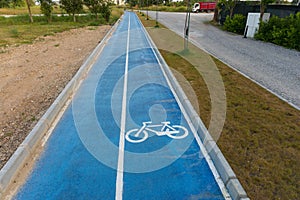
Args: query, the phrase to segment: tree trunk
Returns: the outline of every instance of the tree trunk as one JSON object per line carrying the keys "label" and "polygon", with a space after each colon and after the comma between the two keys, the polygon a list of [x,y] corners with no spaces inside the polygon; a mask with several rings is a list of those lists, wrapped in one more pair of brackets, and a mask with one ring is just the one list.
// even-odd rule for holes
{"label": "tree trunk", "polygon": [[217,6],[218,4],[218,0],[214,1],[216,2],[216,6],[214,12],[213,21],[215,22],[219,22],[218,16],[219,18],[218,14],[219,16],[219,10]]}
{"label": "tree trunk", "polygon": [[260,20],[264,19],[263,18],[263,17],[265,10],[266,6],[265,5],[261,3],[260,6]]}
{"label": "tree trunk", "polygon": [[230,19],[232,19],[233,15],[234,7],[232,8],[230,8]]}
{"label": "tree trunk", "polygon": [[216,7],[214,11],[213,21],[216,22],[220,21],[218,19],[218,17],[219,11],[217,7]]}
{"label": "tree trunk", "polygon": [[48,19],[48,23],[51,23],[52,21],[52,15],[50,15],[50,17]]}
{"label": "tree trunk", "polygon": [[73,22],[76,22],[75,12],[74,14],[73,12]]}
{"label": "tree trunk", "polygon": [[30,2],[31,1],[27,0],[26,1],[27,6],[30,19],[30,22],[33,23],[33,19],[30,6]]}

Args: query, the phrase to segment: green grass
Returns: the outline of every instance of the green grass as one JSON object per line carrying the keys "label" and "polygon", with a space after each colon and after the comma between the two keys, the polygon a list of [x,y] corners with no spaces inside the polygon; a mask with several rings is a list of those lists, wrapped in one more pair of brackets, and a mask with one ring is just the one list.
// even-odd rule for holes
{"label": "green grass", "polygon": [[211,114],[210,115],[211,110],[211,106],[208,88],[207,87],[203,79],[195,68],[189,62],[178,55],[164,50],[160,50],[160,52],[170,67],[171,67],[183,75],[192,87],[195,92],[196,93],[198,98],[197,100],[199,103],[199,110],[201,111],[202,119],[205,125],[208,125],[210,120]]}
{"label": "green grass", "polygon": [[243,184],[252,199],[296,199],[300,193],[299,182],[300,174],[298,168],[300,164],[300,112],[270,93],[230,68],[221,62],[215,59],[217,65],[223,78],[226,89],[227,101],[227,111],[226,122],[221,136],[218,142],[219,146]]}
{"label": "green grass", "polygon": [[7,26],[2,26],[2,24],[0,24],[1,29],[0,36],[0,46],[13,45],[17,44],[30,43],[36,38],[40,36],[43,36],[52,35],[58,32],[61,32],[67,30],[84,26],[89,24],[79,23],[66,23],[60,22],[62,23],[56,22],[58,23],[44,24],[36,23],[32,24],[28,23],[29,24],[19,24]]}
{"label": "green grass", "polygon": [[[227,102],[227,112],[226,121],[221,136],[218,141],[218,145],[234,170],[249,195],[252,199],[296,199],[300,191],[297,187],[299,179],[300,153],[300,113],[286,103],[249,80],[243,77],[218,60],[214,59],[225,83]],[[195,68],[185,60],[175,54],[161,50],[161,52],[169,66],[180,72],[190,83],[197,95],[201,111],[200,116],[207,128],[209,124],[211,106],[208,91],[202,78],[198,74]]]}
{"label": "green grass", "polygon": [[[224,155],[230,164],[251,199],[298,199],[300,192],[299,182],[300,178],[300,139],[300,112],[248,79],[244,77],[213,57],[213,60],[217,67],[222,77],[226,92],[227,109],[226,112],[226,121],[219,139],[217,142]],[[209,94],[205,83],[193,65],[176,54],[164,50],[160,50],[169,66],[183,75],[193,88],[198,98],[200,114],[199,114],[205,125],[209,127],[211,108]],[[157,43],[162,43],[160,37],[151,37]],[[144,25],[148,26],[149,22],[140,17]],[[151,23],[149,27],[154,27]]]}
{"label": "green grass", "polygon": [[[103,24],[107,24],[103,18],[99,17],[98,21],[92,15],[82,16],[78,16],[75,24],[71,17],[67,15],[61,17],[53,16],[51,23],[47,23],[46,17],[40,16],[42,17],[34,16],[34,23],[30,23],[28,15],[19,15],[16,17],[12,17],[8,18],[0,17],[0,48],[9,45],[16,45],[26,43],[30,43],[36,38],[41,36],[54,35],[55,33],[77,28],[88,26],[97,26]],[[108,24],[112,24],[123,14],[123,10],[119,8],[113,8],[111,18]]]}
{"label": "green grass", "polygon": [[[17,7],[15,8],[0,8],[0,15],[21,15],[28,14],[28,10],[27,7]],[[58,14],[65,13],[65,11],[58,6],[53,6],[53,12],[54,14]],[[41,6],[32,6],[31,9],[32,14],[41,14],[40,7]]]}
{"label": "green grass", "polygon": [[156,20],[154,20],[149,17],[148,16],[148,20],[147,21],[147,16],[146,14],[142,15],[142,13],[140,13],[137,15],[141,18],[139,19],[142,19],[142,22],[145,27],[156,27],[158,24],[158,27],[162,28],[166,28],[165,26],[159,23],[156,23]]}

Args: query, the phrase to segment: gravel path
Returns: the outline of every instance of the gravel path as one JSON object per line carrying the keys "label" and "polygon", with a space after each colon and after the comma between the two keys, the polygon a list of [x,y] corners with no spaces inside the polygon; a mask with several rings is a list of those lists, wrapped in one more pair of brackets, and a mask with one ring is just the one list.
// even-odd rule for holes
{"label": "gravel path", "polygon": [[[200,13],[196,14],[192,13],[191,16],[190,39],[194,44],[218,58],[262,86],[267,89],[299,110],[300,110],[300,52],[294,50],[290,50],[279,46],[247,38],[246,40],[243,36],[232,34],[221,30],[204,22],[210,21],[213,17],[213,13]],[[159,12],[158,17],[158,21],[177,33],[183,35],[184,24],[185,20],[185,13],[175,13]],[[155,20],[155,12],[149,12],[149,16]]]}

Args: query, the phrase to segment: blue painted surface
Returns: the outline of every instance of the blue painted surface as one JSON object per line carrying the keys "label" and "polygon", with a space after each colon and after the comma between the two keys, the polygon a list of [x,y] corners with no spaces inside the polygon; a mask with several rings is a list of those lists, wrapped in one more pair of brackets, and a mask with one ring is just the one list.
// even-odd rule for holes
{"label": "blue painted surface", "polygon": [[74,99],[72,105],[67,109],[47,143],[46,147],[29,178],[14,198],[19,199],[115,199],[116,191],[116,181],[118,162],[118,149],[120,137],[120,124],[122,105],[122,99],[126,54],[128,22],[130,18],[129,66],[126,117],[126,131],[141,127],[143,122],[150,121],[154,124],[159,124],[164,121],[168,121],[173,125],[179,125],[185,127],[189,132],[188,136],[182,139],[172,139],[166,135],[160,136],[148,131],[150,137],[141,143],[131,143],[125,139],[123,199],[224,199],[217,183],[188,125],[172,92],[167,83],[139,21],[134,13],[126,12],[119,26],[99,57]]}
{"label": "blue painted surface", "polygon": [[115,195],[115,189],[114,191],[116,171],[102,164],[92,156],[90,154],[82,144],[76,132],[73,120],[71,108],[68,109],[55,129],[53,134],[48,142],[44,152],[35,167],[32,173],[25,184],[21,189],[15,198],[16,199],[97,199],[113,199]]}

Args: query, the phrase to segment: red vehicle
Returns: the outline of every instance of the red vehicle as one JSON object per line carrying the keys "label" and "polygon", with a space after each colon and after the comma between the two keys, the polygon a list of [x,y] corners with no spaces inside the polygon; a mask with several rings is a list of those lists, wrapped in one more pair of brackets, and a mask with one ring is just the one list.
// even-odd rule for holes
{"label": "red vehicle", "polygon": [[216,6],[216,2],[197,2],[199,3],[195,3],[192,9],[193,10],[191,11],[196,13],[205,11],[207,12],[212,11],[214,10]]}

